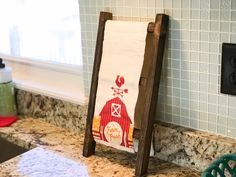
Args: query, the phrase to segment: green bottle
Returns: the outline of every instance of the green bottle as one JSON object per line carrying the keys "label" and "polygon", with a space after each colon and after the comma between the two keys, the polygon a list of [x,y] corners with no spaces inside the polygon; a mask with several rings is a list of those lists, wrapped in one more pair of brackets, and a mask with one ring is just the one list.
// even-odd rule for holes
{"label": "green bottle", "polygon": [[8,117],[9,116],[15,116],[17,113],[15,102],[14,88],[12,80],[11,69],[12,68],[7,67],[6,68],[4,63],[2,63],[2,59],[0,57],[0,116]]}

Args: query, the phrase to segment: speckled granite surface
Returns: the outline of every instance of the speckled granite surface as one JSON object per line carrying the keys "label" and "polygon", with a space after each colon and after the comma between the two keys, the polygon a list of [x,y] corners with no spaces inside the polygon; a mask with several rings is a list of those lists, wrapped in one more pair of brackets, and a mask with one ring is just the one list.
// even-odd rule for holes
{"label": "speckled granite surface", "polygon": [[[56,176],[59,177],[74,177],[78,176],[78,168],[81,168],[81,176],[86,176],[86,175],[98,177],[118,177],[122,176],[124,177],[133,176],[134,172],[135,159],[135,155],[99,145],[97,145],[96,155],[86,158],[82,156],[83,135],[72,133],[65,129],[54,126],[39,119],[25,118],[18,121],[10,127],[0,128],[0,136],[5,138],[27,148],[36,148],[12,159],[1,164],[0,165],[0,177],[41,177],[42,171],[45,170],[45,175],[52,177]],[[149,176],[164,177],[196,177],[201,175],[198,172],[159,160],[156,158],[151,158],[149,168]],[[45,169],[45,163],[49,165]],[[64,162],[66,168],[62,167]]]}
{"label": "speckled granite surface", "polygon": [[18,114],[22,115],[31,116],[35,118],[41,118],[48,122],[61,127],[71,130],[75,132],[79,132],[84,128],[87,112],[87,106],[82,106],[71,103],[65,101],[59,100],[45,96],[40,95],[17,89],[16,92],[16,99],[18,110]]}
{"label": "speckled granite surface", "polygon": [[[162,123],[158,123],[160,124],[155,125],[154,132],[155,146],[156,156],[160,159],[164,160],[183,166],[190,168],[196,169],[201,171],[205,169],[211,161],[212,162],[216,158],[224,154],[229,153],[236,152],[236,140],[229,138],[211,134],[205,132],[187,129],[187,128]],[[86,118],[87,108],[86,106],[81,106],[58,100],[44,96],[30,93],[22,90],[17,90],[17,98],[18,108],[19,114],[29,116],[36,118],[41,118],[46,121],[58,126],[63,127],[72,131],[77,132],[84,133],[84,127]],[[38,137],[42,135],[37,134]]]}
{"label": "speckled granite surface", "polygon": [[168,161],[183,166],[196,169],[202,171],[213,161],[219,157],[225,154],[232,153],[236,153],[236,140],[231,138],[225,137],[204,132],[173,125],[161,123],[161,125],[155,125],[154,131],[155,143],[156,157],[160,158],[160,159]]}

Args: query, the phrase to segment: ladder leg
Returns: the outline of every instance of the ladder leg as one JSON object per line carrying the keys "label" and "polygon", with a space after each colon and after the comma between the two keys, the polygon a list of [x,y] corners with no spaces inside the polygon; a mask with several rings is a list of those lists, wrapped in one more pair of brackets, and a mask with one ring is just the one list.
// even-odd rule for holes
{"label": "ladder leg", "polygon": [[163,56],[165,44],[165,40],[168,26],[168,21],[169,19],[167,15],[161,14],[157,14],[154,27],[153,34],[153,42],[152,59],[152,66],[150,69],[149,77],[147,81],[146,90],[144,109],[142,120],[139,143],[135,173],[135,175],[140,177],[146,175],[148,169],[150,150],[152,138],[152,134],[155,114],[155,110],[157,102],[158,94],[160,79],[162,64],[163,60]]}
{"label": "ladder leg", "polygon": [[99,24],[98,28],[95,55],[94,63],[93,68],[93,72],[91,86],[90,92],[88,109],[86,126],[83,151],[83,156],[88,157],[94,154],[95,152],[95,148],[96,144],[93,138],[92,131],[93,116],[95,107],[96,96],[98,81],[98,74],[99,72],[102,55],[102,51],[104,34],[105,24],[107,20],[111,20],[112,18],[112,13],[106,12],[100,12]]}
{"label": "ladder leg", "polygon": [[95,154],[95,152],[96,142],[92,139],[94,138],[90,136],[93,136],[89,134],[91,133],[89,133],[85,135],[88,135],[86,136],[85,137],[83,151],[83,156],[88,157],[94,154]]}
{"label": "ladder leg", "polygon": [[140,133],[139,144],[137,158],[135,172],[135,176],[139,177],[144,176],[147,174],[148,167],[149,161],[150,152],[152,137],[153,123],[151,122],[147,122],[146,126],[142,126]]}

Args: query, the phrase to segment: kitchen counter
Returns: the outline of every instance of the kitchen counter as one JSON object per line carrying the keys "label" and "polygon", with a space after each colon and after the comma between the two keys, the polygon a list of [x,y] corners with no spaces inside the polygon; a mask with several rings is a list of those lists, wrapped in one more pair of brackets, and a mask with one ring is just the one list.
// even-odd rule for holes
{"label": "kitchen counter", "polygon": [[[83,137],[83,133],[80,134],[71,132],[67,130],[45,122],[39,119],[27,118],[23,118],[14,123],[11,127],[0,128],[0,136],[23,147],[27,148],[31,150],[5,162],[0,165],[0,177],[38,177],[43,175],[43,177],[72,177],[83,176],[106,177],[134,176],[135,160],[135,155],[125,152],[119,151],[115,149],[106,147],[98,144],[96,150],[96,154],[88,158],[82,157]],[[164,177],[196,177],[201,176],[199,172],[182,167],[154,158],[150,158],[149,169],[149,176]]]}

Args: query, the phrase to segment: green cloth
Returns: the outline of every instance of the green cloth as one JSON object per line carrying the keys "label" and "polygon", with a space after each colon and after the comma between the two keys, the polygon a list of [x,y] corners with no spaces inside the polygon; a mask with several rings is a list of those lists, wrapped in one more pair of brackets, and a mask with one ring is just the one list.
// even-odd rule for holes
{"label": "green cloth", "polygon": [[0,116],[15,116],[17,114],[15,102],[14,90],[13,83],[11,82],[7,82],[9,83],[4,83],[0,84]]}

